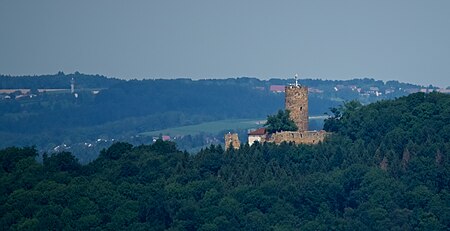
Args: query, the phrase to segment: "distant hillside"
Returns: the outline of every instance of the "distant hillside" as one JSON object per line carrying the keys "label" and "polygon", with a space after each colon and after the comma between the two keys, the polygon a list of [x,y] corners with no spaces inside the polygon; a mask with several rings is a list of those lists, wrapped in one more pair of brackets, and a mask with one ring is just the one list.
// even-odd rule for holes
{"label": "distant hillside", "polygon": [[[214,121],[234,119],[261,119],[284,107],[283,85],[291,84],[292,80],[282,79],[261,80],[254,78],[239,78],[198,80],[184,79],[162,80],[121,80],[95,75],[88,75],[79,73],[67,74],[61,72],[55,75],[33,76],[0,76],[0,131],[0,147],[15,145],[36,145],[41,150],[51,151],[60,150],[69,150],[86,155],[82,160],[89,160],[95,157],[98,150],[110,144],[114,140],[128,141],[136,144],[153,142],[151,137],[138,137],[139,133],[164,130],[165,129]],[[309,102],[309,112],[311,116],[323,115],[332,107],[336,107],[346,101],[357,100],[365,104],[385,99],[390,99],[423,90],[427,91],[432,89],[394,81],[384,82],[371,79],[360,79],[340,81],[303,79],[299,82],[310,87]],[[222,134],[208,134],[207,130],[199,137],[194,138],[203,146],[223,139]],[[70,94],[70,84],[73,77],[75,84],[75,94]],[[178,140],[179,145],[186,144],[186,140]],[[243,135],[247,131],[239,130]],[[187,135],[188,140],[193,139]]]}
{"label": "distant hillside", "polygon": [[96,75],[82,74],[78,72],[71,74],[66,74],[62,72],[58,72],[57,74],[51,75],[29,76],[14,76],[0,75],[0,89],[70,89],[71,78],[75,79],[75,84],[78,89],[89,88],[108,88],[113,85],[124,80],[121,80],[113,78],[108,78],[104,76]]}

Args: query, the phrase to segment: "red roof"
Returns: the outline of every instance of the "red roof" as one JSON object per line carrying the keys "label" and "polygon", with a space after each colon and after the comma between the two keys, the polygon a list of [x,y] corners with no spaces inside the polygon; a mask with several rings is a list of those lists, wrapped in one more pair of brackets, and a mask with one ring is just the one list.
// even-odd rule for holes
{"label": "red roof", "polygon": [[270,87],[270,91],[275,92],[284,92],[285,90],[285,86],[283,85],[271,85]]}
{"label": "red roof", "polygon": [[264,128],[260,128],[256,130],[249,133],[247,134],[250,135],[265,135],[266,133],[266,129]]}
{"label": "red roof", "polygon": [[170,136],[166,135],[163,135],[162,138],[163,141],[169,141],[170,140]]}

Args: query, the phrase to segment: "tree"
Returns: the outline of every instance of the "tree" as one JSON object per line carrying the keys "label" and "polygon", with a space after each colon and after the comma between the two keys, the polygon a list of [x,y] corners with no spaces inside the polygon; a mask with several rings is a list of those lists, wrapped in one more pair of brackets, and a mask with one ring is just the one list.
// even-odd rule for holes
{"label": "tree", "polygon": [[76,158],[69,152],[61,152],[49,156],[46,154],[43,155],[43,161],[44,169],[47,171],[51,172],[66,171],[73,172],[77,171],[81,169],[81,166]]}
{"label": "tree", "polygon": [[[328,117],[328,118],[324,120],[324,127],[323,125],[324,130],[328,131],[329,132],[335,132],[339,130],[339,120],[341,119],[342,115],[342,113],[340,109],[335,107],[331,108],[330,109],[330,113],[331,111],[332,115]],[[328,113],[326,113],[324,114],[328,115]]]}
{"label": "tree", "polygon": [[120,158],[124,154],[132,150],[133,146],[133,145],[130,144],[125,142],[116,142],[107,149],[106,150],[102,150],[102,152],[100,155],[108,159],[111,159],[116,160]]}
{"label": "tree", "polygon": [[275,115],[270,115],[267,117],[267,121],[265,124],[266,127],[268,132],[271,133],[283,131],[295,131],[299,129],[292,119],[290,119],[290,111],[288,110],[282,111],[284,110],[279,110],[277,114]]}

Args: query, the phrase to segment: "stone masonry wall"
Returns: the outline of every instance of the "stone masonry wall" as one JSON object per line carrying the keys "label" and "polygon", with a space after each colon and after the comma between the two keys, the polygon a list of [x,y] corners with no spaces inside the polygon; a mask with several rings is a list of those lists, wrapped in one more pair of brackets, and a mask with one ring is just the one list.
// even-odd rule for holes
{"label": "stone masonry wall", "polygon": [[238,134],[236,133],[230,134],[232,133],[227,133],[229,134],[225,134],[225,150],[228,150],[230,148],[230,144],[234,149],[239,149],[240,147],[240,142],[238,136]]}
{"label": "stone masonry wall", "polygon": [[320,131],[313,131],[293,132],[287,131],[274,133],[269,137],[267,137],[266,141],[268,142],[272,142],[276,144],[279,144],[283,142],[293,142],[297,144],[316,144],[323,141],[328,133],[322,130]]}
{"label": "stone masonry wall", "polygon": [[290,111],[290,118],[294,121],[298,128],[298,132],[308,131],[308,88],[305,86],[285,86],[285,109]]}

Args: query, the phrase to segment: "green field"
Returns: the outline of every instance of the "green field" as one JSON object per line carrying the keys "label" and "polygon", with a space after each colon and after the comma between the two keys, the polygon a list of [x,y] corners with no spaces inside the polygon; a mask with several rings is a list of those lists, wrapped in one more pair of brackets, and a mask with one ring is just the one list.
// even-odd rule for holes
{"label": "green field", "polygon": [[[161,134],[166,135],[173,136],[196,135],[194,134],[205,133],[216,134],[222,131],[227,130],[249,129],[262,127],[265,122],[265,119],[231,119],[229,120],[223,120],[211,122],[203,123],[195,125],[184,126],[171,128],[160,130],[140,133],[140,135],[153,136],[157,136]],[[321,127],[323,125],[323,120],[329,116],[310,116],[309,119],[311,124],[317,121]],[[320,130],[321,128],[317,129]]]}
{"label": "green field", "polygon": [[167,129],[148,132],[141,133],[141,135],[153,136],[157,136],[160,134],[174,136],[193,135],[198,134],[203,132],[206,133],[216,134],[220,132],[225,130],[248,129],[262,127],[265,121],[264,119],[232,119],[230,120],[223,120],[192,125],[172,128]]}

